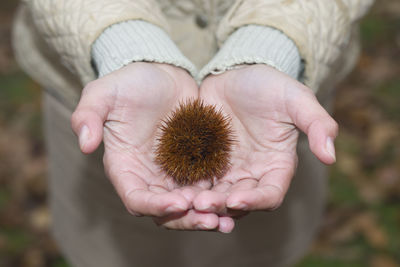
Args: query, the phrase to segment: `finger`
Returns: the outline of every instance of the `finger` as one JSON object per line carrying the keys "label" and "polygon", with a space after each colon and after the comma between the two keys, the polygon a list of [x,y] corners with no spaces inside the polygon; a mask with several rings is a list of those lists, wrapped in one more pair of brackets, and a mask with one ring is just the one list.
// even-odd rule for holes
{"label": "finger", "polygon": [[[186,187],[182,188],[178,188],[173,190],[172,192],[178,193],[182,195],[189,203],[192,203],[193,200],[198,193],[198,190],[194,189],[196,188],[189,187]],[[189,207],[192,208],[192,206]]]}
{"label": "finger", "polygon": [[219,217],[219,222],[218,231],[222,233],[228,233],[232,232],[235,226],[235,224],[234,220],[230,217],[226,216],[228,217]]}
{"label": "finger", "polygon": [[74,132],[79,138],[79,143],[82,153],[91,153],[97,149],[102,140],[103,134],[103,125],[106,119],[110,109],[110,103],[111,99],[108,92],[112,88],[105,88],[98,82],[92,82],[85,87],[78,105],[71,117],[71,125]]}
{"label": "finger", "polygon": [[178,192],[185,196],[186,199],[191,202],[199,193],[212,187],[212,182],[208,181],[198,181],[200,182],[190,185],[185,185],[183,186],[178,184],[174,182],[172,183],[172,187],[174,192]]}
{"label": "finger", "polygon": [[[229,193],[241,191],[248,190],[252,189],[256,187],[259,181],[253,178],[244,178],[239,180],[236,183],[231,186],[230,191]],[[238,219],[239,219],[243,217],[249,213],[248,211],[239,210],[235,209],[227,208],[226,214],[233,218]]]}
{"label": "finger", "polygon": [[164,216],[173,213],[181,212],[186,210],[190,207],[184,197],[178,194],[170,192],[162,193],[156,193],[146,190],[139,189],[135,189],[134,191],[129,192],[125,198],[127,208],[134,213],[137,213],[148,216]]}
{"label": "finger", "polygon": [[[172,214],[168,216],[158,217],[153,218],[156,224],[165,227],[169,229],[182,230],[216,230],[219,226],[219,218],[216,214],[210,213],[204,213],[193,210],[188,211],[183,213],[177,214]],[[226,222],[226,224],[222,230],[227,230],[231,227],[230,222]]]}
{"label": "finger", "polygon": [[192,185],[180,186],[176,184],[173,184],[177,187],[172,191],[182,194],[190,203],[192,203],[195,197],[200,193],[207,189],[211,188],[212,184],[210,181],[201,181],[197,183]]}
{"label": "finger", "polygon": [[150,191],[147,183],[141,178],[130,172],[120,172],[115,175],[111,174],[109,176],[115,188],[127,209],[130,213],[135,215],[158,216],[165,216],[172,213],[183,212],[189,208],[190,204],[181,194],[175,192],[161,191],[157,192],[154,188]]}
{"label": "finger", "polygon": [[290,117],[298,128],[307,134],[311,151],[314,153],[319,160],[326,164],[331,164],[336,161],[335,150],[333,142],[338,133],[338,125],[336,122],[319,103],[317,99],[310,90],[302,85],[299,85],[298,91],[295,95],[295,97],[291,97],[287,107]]}
{"label": "finger", "polygon": [[193,201],[193,206],[196,210],[201,211],[212,212],[220,214],[225,213],[226,215],[226,207],[225,203],[226,203],[227,194],[232,184],[226,181],[222,181],[217,184],[210,190],[205,190],[199,193],[197,197]]}
{"label": "finger", "polygon": [[[237,184],[232,185],[230,182],[226,182],[219,183],[214,187],[210,190],[204,191],[199,194],[193,201],[193,206],[196,210],[204,212],[210,212],[218,214],[220,216],[225,217],[236,218],[234,219],[242,218],[249,213],[246,211],[238,210],[227,208],[226,204],[226,200],[233,188],[237,186]],[[258,182],[254,180],[255,186]]]}
{"label": "finger", "polygon": [[186,199],[189,204],[190,202],[188,209],[192,209],[193,207],[193,201],[198,194],[202,191],[200,188],[193,186],[185,186],[181,188],[177,188],[172,191],[181,195]]}
{"label": "finger", "polygon": [[257,210],[274,210],[280,206],[289,187],[290,181],[294,174],[294,163],[293,167],[276,169],[269,172],[262,177],[256,187],[248,189],[240,190],[231,193],[227,200],[227,208],[250,211]]}

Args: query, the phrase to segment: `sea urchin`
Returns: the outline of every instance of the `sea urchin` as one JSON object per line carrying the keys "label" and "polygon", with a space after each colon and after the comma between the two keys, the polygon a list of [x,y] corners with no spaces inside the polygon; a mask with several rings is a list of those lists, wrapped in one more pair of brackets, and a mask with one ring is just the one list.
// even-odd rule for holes
{"label": "sea urchin", "polygon": [[229,167],[230,161],[230,154],[233,142],[230,120],[226,117],[212,105],[205,105],[201,100],[189,100],[181,105],[161,124],[161,134],[157,144],[155,160],[166,173],[174,179],[176,183],[182,185],[195,183],[202,180],[208,180],[212,181],[214,177],[218,178],[222,177]]}

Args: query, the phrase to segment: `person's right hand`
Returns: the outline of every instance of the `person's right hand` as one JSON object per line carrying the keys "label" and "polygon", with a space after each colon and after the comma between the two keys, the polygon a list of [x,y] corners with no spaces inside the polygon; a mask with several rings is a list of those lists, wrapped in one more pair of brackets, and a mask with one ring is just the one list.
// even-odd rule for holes
{"label": "person's right hand", "polygon": [[183,69],[166,64],[146,63],[133,63],[125,67],[90,83],[84,88],[80,101],[72,117],[72,128],[79,137],[80,147],[83,153],[92,153],[103,140],[105,149],[103,161],[106,173],[129,212],[135,215],[153,216],[156,223],[170,229],[193,230],[218,230],[222,232],[230,232],[234,226],[233,218],[220,216],[213,213],[199,212],[192,209],[192,201],[197,194],[212,185],[206,182],[191,186],[180,187],[173,182],[172,178],[166,176],[154,162],[154,153],[155,143],[159,134],[159,125],[180,103],[188,99],[198,98],[198,87],[192,77]]}

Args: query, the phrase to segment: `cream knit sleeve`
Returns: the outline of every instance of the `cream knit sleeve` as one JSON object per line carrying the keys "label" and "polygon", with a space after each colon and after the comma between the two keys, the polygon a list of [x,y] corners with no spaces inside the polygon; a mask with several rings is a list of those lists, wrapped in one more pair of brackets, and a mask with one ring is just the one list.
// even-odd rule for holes
{"label": "cream knit sleeve", "polygon": [[94,65],[97,71],[99,77],[101,77],[131,63],[140,61],[145,62],[153,62],[170,64],[187,70],[194,78],[197,73],[196,68],[181,52],[169,36],[162,28],[147,22],[140,20],[131,20],[111,25],[99,36],[93,44],[91,53]]}
{"label": "cream knit sleeve", "polygon": [[329,74],[331,67],[343,52],[343,50],[349,42],[353,26],[357,21],[368,9],[372,4],[374,0],[237,0],[230,10],[222,20],[219,27],[217,34],[218,39],[221,44],[236,30],[241,27],[251,24],[266,26],[277,29],[294,41],[305,64],[304,82],[316,92],[321,83]]}
{"label": "cream knit sleeve", "polygon": [[295,79],[298,79],[302,69],[301,59],[297,48],[293,41],[288,38],[285,34],[276,29],[264,26],[254,25],[248,25],[241,27],[229,36],[212,60],[200,71],[198,80],[202,81],[208,74],[218,74],[234,68],[238,65],[247,64],[265,64],[285,73]]}
{"label": "cream knit sleeve", "polygon": [[95,79],[95,73],[91,65],[91,47],[93,43],[102,32],[111,25],[124,21],[133,20],[144,20],[165,29],[167,23],[163,16],[158,4],[155,0],[56,0],[24,0],[32,15],[35,26],[51,49],[55,51],[59,56],[61,62],[65,66],[74,74],[78,76],[83,84]]}

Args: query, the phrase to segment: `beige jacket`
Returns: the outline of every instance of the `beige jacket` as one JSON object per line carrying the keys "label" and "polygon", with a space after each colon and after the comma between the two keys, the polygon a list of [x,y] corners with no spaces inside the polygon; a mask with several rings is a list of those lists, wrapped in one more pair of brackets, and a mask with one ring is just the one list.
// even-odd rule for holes
{"label": "beige jacket", "polygon": [[18,61],[29,74],[46,88],[60,88],[57,93],[69,101],[76,102],[82,85],[96,78],[91,63],[91,46],[98,36],[110,25],[127,20],[145,20],[166,30],[184,54],[200,68],[213,57],[219,47],[236,29],[249,24],[266,25],[280,30],[294,41],[305,63],[304,82],[316,92],[321,84],[325,81],[334,68],[340,69],[342,74],[348,72],[357,57],[354,26],[358,20],[372,4],[373,0],[219,0],[212,1],[204,0],[191,1],[185,0],[100,0],[94,1],[82,0],[55,1],[51,0],[24,0],[17,15],[14,32],[14,45]]}
{"label": "beige jacket", "polygon": [[[260,50],[250,56],[250,50],[240,50],[240,46],[261,47],[265,38],[256,34],[240,34],[247,24],[256,24],[276,28],[294,41],[305,66],[304,80],[316,93],[321,84],[324,89],[318,91],[321,100],[329,99],[324,83],[330,85],[349,71],[357,56],[357,45],[354,25],[374,0],[133,0],[25,0],[17,14],[13,39],[17,59],[23,68],[49,92],[44,100],[47,141],[51,182],[50,186],[53,223],[53,232],[63,252],[75,266],[224,266],[285,266],[296,261],[306,250],[319,224],[324,205],[326,183],[324,170],[314,157],[309,153],[305,142],[299,142],[299,168],[285,201],[280,209],[272,213],[253,213],[237,224],[237,231],[225,236],[209,233],[165,231],[156,228],[149,221],[135,218],[126,212],[110,185],[103,176],[101,161],[101,151],[88,157],[81,154],[68,122],[84,84],[96,78],[91,62],[97,43],[108,30],[123,21],[142,20],[157,25],[168,32],[169,36],[159,32],[153,39],[165,35],[161,43],[171,48],[172,39],[183,53],[200,71],[196,71],[185,62],[183,66],[199,79],[216,71],[223,71],[236,64],[247,63],[270,63],[261,58],[256,58]],[[242,56],[237,57],[231,52],[238,48]],[[61,106],[59,100],[63,100],[66,105]]]}

